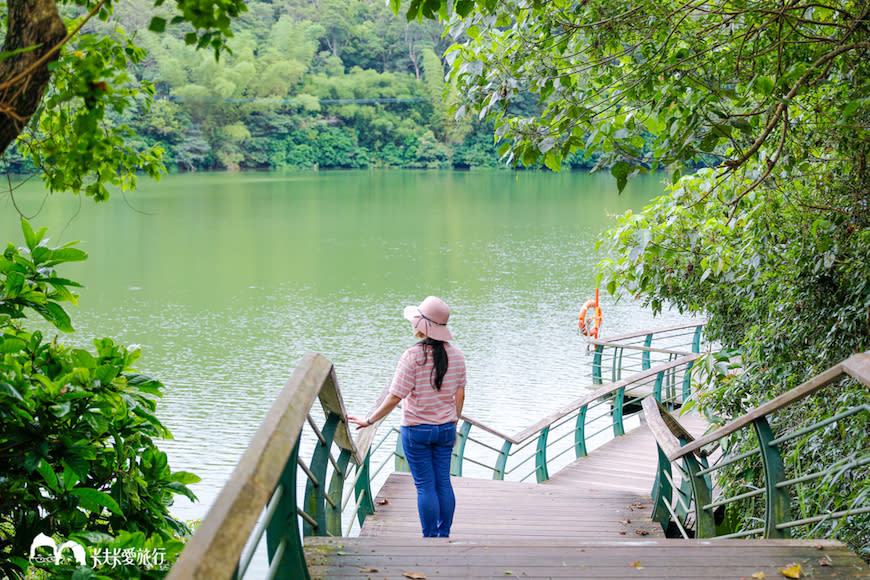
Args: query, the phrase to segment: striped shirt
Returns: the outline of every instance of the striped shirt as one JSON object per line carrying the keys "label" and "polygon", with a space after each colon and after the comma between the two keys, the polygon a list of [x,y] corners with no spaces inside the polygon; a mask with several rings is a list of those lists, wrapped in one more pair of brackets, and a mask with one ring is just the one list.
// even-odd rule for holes
{"label": "striped shirt", "polygon": [[436,391],[432,384],[434,363],[432,352],[425,353],[422,345],[418,343],[410,347],[401,357],[389,390],[391,394],[403,400],[403,416],[402,425],[409,426],[424,424],[438,425],[457,421],[456,403],[454,397],[458,389],[466,387],[466,372],[465,359],[461,350],[449,343],[444,343],[448,358],[448,368],[443,380],[440,391]]}

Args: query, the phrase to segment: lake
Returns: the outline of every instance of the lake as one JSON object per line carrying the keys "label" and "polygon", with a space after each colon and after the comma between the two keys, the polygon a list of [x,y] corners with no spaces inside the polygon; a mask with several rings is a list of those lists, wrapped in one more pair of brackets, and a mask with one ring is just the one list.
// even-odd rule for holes
{"label": "lake", "polygon": [[[636,178],[620,196],[610,175],[498,171],[464,172],[363,170],[345,172],[184,174],[167,177],[157,183],[143,180],[135,194],[117,194],[105,205],[67,195],[46,196],[36,180],[15,191],[15,201],[36,228],[47,226],[53,245],[79,239],[90,260],[64,267],[60,274],[86,284],[77,307],[69,307],[77,333],[64,338],[69,345],[90,346],[92,338],[106,336],[143,347],[138,369],[159,379],[167,386],[157,414],[176,438],[161,444],[175,470],[195,471],[203,480],[192,487],[201,502],[178,501],[172,512],[183,519],[202,518],[303,352],[313,349],[333,361],[348,412],[362,416],[391,377],[399,356],[414,340],[401,310],[431,294],[442,297],[452,308],[451,326],[456,344],[465,352],[469,371],[465,414],[510,434],[586,392],[591,358],[577,329],[577,311],[594,292],[594,265],[603,257],[594,244],[619,213],[638,210],[664,190],[659,177]],[[618,302],[602,292],[603,336],[680,322],[686,318],[671,312],[655,319],[630,298]],[[0,197],[0,241],[23,245],[17,214],[8,195]]]}

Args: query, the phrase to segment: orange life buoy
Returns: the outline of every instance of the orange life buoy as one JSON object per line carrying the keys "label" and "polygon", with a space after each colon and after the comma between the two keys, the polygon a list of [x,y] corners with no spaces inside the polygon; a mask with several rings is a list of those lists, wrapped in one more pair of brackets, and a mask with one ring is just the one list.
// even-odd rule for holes
{"label": "orange life buoy", "polygon": [[[597,339],[603,317],[602,311],[598,303],[598,291],[596,288],[596,299],[588,299],[581,309],[578,318],[578,327],[583,335],[592,337]],[[594,309],[592,321],[587,324],[586,317],[587,313],[590,308]]]}

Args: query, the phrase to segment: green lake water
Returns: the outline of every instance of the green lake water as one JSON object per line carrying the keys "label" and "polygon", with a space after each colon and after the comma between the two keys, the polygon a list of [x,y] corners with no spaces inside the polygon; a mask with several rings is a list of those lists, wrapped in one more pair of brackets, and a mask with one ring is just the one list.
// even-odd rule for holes
{"label": "green lake water", "polygon": [[[143,180],[137,192],[99,204],[67,195],[45,196],[38,181],[16,190],[15,201],[36,227],[47,226],[53,244],[77,240],[90,257],[87,262],[66,266],[60,274],[86,284],[77,307],[69,307],[77,332],[65,341],[86,347],[94,336],[108,336],[143,347],[138,369],[162,380],[167,387],[158,414],[176,438],[160,445],[169,453],[172,468],[196,472],[204,481],[193,486],[200,503],[179,502],[173,510],[185,520],[204,516],[272,402],[305,350],[318,351],[334,362],[347,409],[362,415],[391,377],[400,353],[413,342],[409,324],[400,317],[403,308],[433,294],[444,298],[454,311],[449,324],[469,366],[466,414],[511,434],[583,393],[589,384],[590,357],[576,327],[579,308],[594,292],[594,264],[603,256],[594,245],[616,214],[639,209],[664,190],[657,176],[634,180],[620,196],[611,177],[573,173],[515,172],[354,171],[350,172],[189,174],[166,177],[159,184]],[[683,321],[673,312],[655,319],[630,298],[617,302],[602,292],[603,336]],[[0,196],[0,241],[23,244],[16,211],[8,195]]]}

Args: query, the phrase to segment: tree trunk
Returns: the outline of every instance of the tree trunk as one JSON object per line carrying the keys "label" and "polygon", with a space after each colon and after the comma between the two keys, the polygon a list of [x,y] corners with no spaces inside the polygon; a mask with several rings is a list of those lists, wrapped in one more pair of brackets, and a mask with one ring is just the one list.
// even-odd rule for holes
{"label": "tree trunk", "polygon": [[[59,51],[53,54],[41,64],[30,70],[31,66],[54,48],[65,38],[67,31],[54,0],[8,0],[8,29],[2,52],[9,52],[36,46],[34,50],[29,50],[0,61],[0,156],[20,133],[37,109],[50,79],[48,64],[58,59]],[[16,81],[9,83],[24,71],[29,71]]]}

